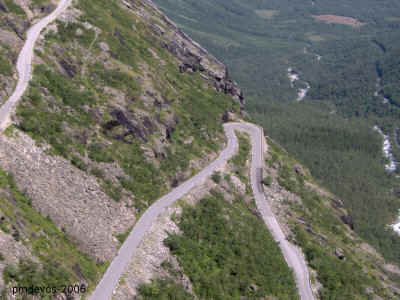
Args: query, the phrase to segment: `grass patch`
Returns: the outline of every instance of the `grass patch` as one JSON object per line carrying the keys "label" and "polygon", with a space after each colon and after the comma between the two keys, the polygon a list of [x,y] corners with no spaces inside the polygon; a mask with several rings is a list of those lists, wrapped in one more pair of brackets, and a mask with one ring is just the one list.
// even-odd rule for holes
{"label": "grass patch", "polygon": [[211,177],[212,180],[217,184],[218,184],[221,182],[222,176],[221,178],[221,173],[219,172],[214,172]]}
{"label": "grass patch", "polygon": [[164,300],[168,299],[181,300],[187,300],[194,299],[194,297],[184,290],[183,286],[174,282],[170,279],[158,279],[153,281],[149,284],[144,284],[140,285],[138,289],[139,295],[138,300]]}
{"label": "grass patch", "polygon": [[4,51],[1,51],[0,54],[0,74],[7,76],[11,76],[13,73],[13,68],[9,61],[9,60],[5,54]]}
{"label": "grass patch", "polygon": [[23,9],[12,0],[4,0],[3,2],[8,10],[12,13],[19,16],[25,16],[25,13]]}
{"label": "grass patch", "polygon": [[251,149],[251,145],[249,139],[249,137],[245,134],[240,133],[236,132],[237,138],[238,136],[239,149],[238,153],[228,162],[232,164],[233,164],[235,174],[240,178],[242,182],[248,182],[248,176],[247,171],[246,164],[249,158],[249,156]]}
{"label": "grass patch", "polygon": [[132,226],[131,228],[129,228],[126,232],[118,234],[116,237],[121,244],[122,245],[125,241],[129,235],[132,230]]}

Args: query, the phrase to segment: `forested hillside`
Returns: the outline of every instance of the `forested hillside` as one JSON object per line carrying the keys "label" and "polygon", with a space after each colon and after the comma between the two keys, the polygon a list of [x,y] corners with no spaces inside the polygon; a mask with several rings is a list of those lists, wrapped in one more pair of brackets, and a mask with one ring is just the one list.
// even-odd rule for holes
{"label": "forested hillside", "polygon": [[[400,262],[400,238],[386,226],[395,220],[400,203],[398,198],[399,182],[395,173],[387,172],[384,167],[386,161],[382,152],[382,139],[373,128],[377,124],[390,139],[395,159],[400,159],[400,150],[395,139],[400,123],[399,57],[400,51],[400,3],[394,0],[376,1],[323,0],[319,1],[259,0],[240,1],[208,0],[200,1],[154,0],[161,8],[187,32],[209,49],[229,66],[231,76],[238,81],[245,91],[247,100],[247,110],[256,121],[264,126],[270,135],[308,166],[315,177],[333,192],[344,199],[346,208],[350,211],[355,230],[372,243],[388,258]],[[300,79],[291,83],[287,76],[290,67]],[[307,90],[303,101],[296,103],[300,89]]]}

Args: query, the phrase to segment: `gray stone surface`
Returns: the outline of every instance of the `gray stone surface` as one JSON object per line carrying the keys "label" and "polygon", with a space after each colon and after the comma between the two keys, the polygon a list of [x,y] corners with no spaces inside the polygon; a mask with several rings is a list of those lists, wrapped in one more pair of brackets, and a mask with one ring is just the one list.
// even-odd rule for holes
{"label": "gray stone surface", "polygon": [[133,208],[129,208],[123,201],[117,202],[109,198],[102,190],[95,177],[88,175],[84,172],[74,167],[67,161],[60,157],[47,155],[43,149],[37,146],[29,136],[19,132],[16,137],[0,136],[0,167],[14,175],[18,187],[32,199],[33,206],[45,216],[49,216],[59,228],[63,229],[77,241],[81,249],[102,261],[111,259],[116,253],[119,245],[115,235],[126,232],[135,222],[135,212]]}

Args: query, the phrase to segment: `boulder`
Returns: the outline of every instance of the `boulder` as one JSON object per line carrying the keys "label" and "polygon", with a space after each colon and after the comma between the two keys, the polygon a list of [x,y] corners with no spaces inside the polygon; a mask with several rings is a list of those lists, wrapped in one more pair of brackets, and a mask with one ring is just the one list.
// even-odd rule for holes
{"label": "boulder", "polygon": [[335,256],[339,258],[340,260],[344,260],[345,258],[344,250],[340,248],[336,248],[335,251]]}
{"label": "boulder", "polygon": [[297,174],[302,177],[305,177],[306,175],[306,173],[304,169],[301,165],[297,164],[294,165],[294,170],[296,173]]}
{"label": "boulder", "polygon": [[354,229],[354,225],[353,218],[349,215],[344,215],[340,217],[340,218],[344,224],[348,225],[353,231]]}

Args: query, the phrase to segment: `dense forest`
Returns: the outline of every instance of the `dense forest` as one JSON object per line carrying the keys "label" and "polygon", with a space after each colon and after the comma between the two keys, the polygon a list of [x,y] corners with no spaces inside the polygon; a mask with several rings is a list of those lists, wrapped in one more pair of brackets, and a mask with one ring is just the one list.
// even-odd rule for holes
{"label": "dense forest", "polygon": [[[292,0],[250,0],[246,1],[204,0],[200,2],[195,0],[154,0],[162,9],[189,34],[230,67],[230,74],[245,90],[248,111],[254,120],[263,125],[267,133],[309,167],[315,178],[343,199],[353,219],[355,230],[376,247],[389,259],[400,262],[400,239],[386,226],[394,221],[400,206],[398,172],[390,173],[384,169],[385,159],[382,152],[382,139],[373,128],[377,124],[390,139],[395,158],[400,161],[400,151],[396,133],[400,127],[400,88],[398,83],[400,78],[400,2],[392,0],[377,1],[369,0],[308,1]],[[308,83],[310,87],[301,102],[297,102],[299,89],[305,89]],[[287,76],[290,67],[300,79],[292,83]],[[321,21],[327,14],[329,21]]]}

